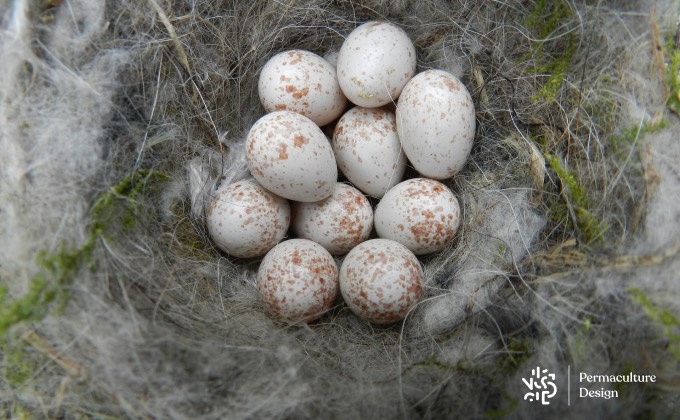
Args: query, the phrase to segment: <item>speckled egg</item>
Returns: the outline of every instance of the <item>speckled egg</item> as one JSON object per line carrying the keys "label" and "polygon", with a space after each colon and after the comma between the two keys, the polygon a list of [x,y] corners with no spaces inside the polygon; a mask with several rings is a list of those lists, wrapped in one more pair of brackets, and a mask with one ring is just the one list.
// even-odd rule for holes
{"label": "speckled egg", "polygon": [[354,186],[368,195],[379,198],[383,196],[385,192],[402,180],[406,166],[406,159],[397,135],[395,115],[388,110],[381,108],[375,108],[355,107],[344,114],[337,123],[333,135],[332,145],[338,166],[340,170]]}
{"label": "speckled egg", "polygon": [[371,239],[360,244],[349,252],[345,258],[340,269],[339,280],[342,297],[349,308],[357,315],[367,321],[379,324],[385,324],[395,322],[404,318],[408,312],[421,298],[424,275],[418,260],[414,254],[401,244],[387,239]]}
{"label": "speckled egg", "polygon": [[332,195],[324,200],[312,203],[291,202],[292,215],[291,229],[297,237],[308,239],[318,243],[328,250],[332,255],[343,255],[370,236],[373,224],[373,210],[368,200],[362,193],[352,186],[338,182]]}
{"label": "speckled egg", "polygon": [[246,142],[246,163],[253,176],[267,189],[282,197],[297,201],[308,202],[319,201],[331,195],[337,181],[337,167],[331,144],[317,125],[307,117],[291,111],[275,111],[260,118],[249,131]]}
{"label": "speckled egg", "polygon": [[292,239],[276,245],[263,259],[257,273],[257,287],[259,295],[267,311],[273,316],[281,320],[291,322],[303,321],[307,322],[317,319],[333,306],[337,297],[338,285],[338,271],[336,263],[328,251],[320,245],[312,241],[304,239]]}
{"label": "speckled egg", "polygon": [[339,117],[346,107],[347,101],[338,84],[335,67],[321,57],[311,52],[302,50],[292,50],[277,54],[271,58],[261,70],[258,85],[258,91],[261,102],[267,112],[279,110],[287,110],[296,112],[306,116],[320,126],[327,124]]}
{"label": "speckled egg", "polygon": [[404,245],[416,255],[422,255],[442,250],[454,237],[460,224],[460,209],[458,201],[452,192],[445,185],[438,181],[425,178],[416,178],[404,181],[389,190],[376,207],[374,221],[377,234],[382,238],[392,239]]}
{"label": "speckled egg", "polygon": [[395,101],[408,81],[414,76],[416,69],[416,54],[414,45],[404,30],[391,23],[382,21],[371,21],[361,25],[349,34],[342,45],[338,55],[337,70],[339,84],[346,97],[355,104],[366,107],[378,107]]}
{"label": "speckled egg", "polygon": [[288,200],[280,197],[268,191],[251,178],[230,184],[223,184],[214,194],[207,212],[206,222],[209,235],[217,247],[234,257],[249,258],[263,255],[280,241],[287,232],[290,221],[290,209]]}
{"label": "speckled egg", "polygon": [[398,133],[404,152],[415,169],[426,177],[436,179],[445,179],[458,173],[465,163],[472,148],[476,126],[474,105],[471,96],[461,81],[454,76],[442,70],[427,70],[412,78],[405,87],[399,99],[396,110]]}

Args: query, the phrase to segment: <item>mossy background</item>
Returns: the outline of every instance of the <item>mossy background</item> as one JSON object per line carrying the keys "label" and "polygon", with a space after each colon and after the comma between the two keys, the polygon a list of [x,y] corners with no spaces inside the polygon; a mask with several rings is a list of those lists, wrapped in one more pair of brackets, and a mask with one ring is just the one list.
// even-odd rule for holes
{"label": "mossy background", "polygon": [[[0,233],[0,415],[5,418],[511,418],[672,418],[680,415],[680,283],[677,276],[680,260],[680,48],[677,1],[567,1],[479,2],[279,1],[27,1],[0,2]],[[332,59],[348,32],[370,19],[389,19],[405,29],[418,49],[418,70],[440,67],[462,78],[475,102],[478,129],[471,158],[462,172],[445,183],[459,196],[465,218],[457,239],[442,253],[421,258],[426,271],[426,298],[402,324],[378,328],[353,317],[342,303],[312,325],[283,325],[267,317],[258,301],[253,279],[259,261],[233,259],[213,248],[203,225],[203,208],[215,186],[247,176],[243,158],[243,140],[251,124],[263,113],[256,92],[258,69],[277,51],[305,48]],[[565,405],[566,367],[594,374],[655,374],[657,383],[606,385],[619,391],[619,399],[581,399]],[[555,372],[560,393],[545,408],[525,401],[522,381],[537,365]]]}

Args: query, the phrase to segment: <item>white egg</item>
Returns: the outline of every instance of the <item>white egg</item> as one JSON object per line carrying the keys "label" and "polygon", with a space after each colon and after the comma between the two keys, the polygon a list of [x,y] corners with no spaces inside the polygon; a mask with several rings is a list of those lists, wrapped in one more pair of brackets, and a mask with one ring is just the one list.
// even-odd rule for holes
{"label": "white egg", "polygon": [[299,113],[306,116],[320,126],[327,124],[339,117],[347,105],[347,101],[338,84],[335,67],[321,57],[311,52],[302,50],[292,50],[277,54],[270,59],[261,70],[258,85],[259,96],[262,104],[268,113],[278,110],[287,110]]}
{"label": "white egg", "polygon": [[263,255],[280,241],[285,235],[290,223],[290,209],[288,201],[270,192],[253,180],[244,180],[229,184],[224,184],[215,192],[207,212],[206,222],[209,235],[217,246],[231,256],[244,258],[248,258]]}
{"label": "white egg", "polygon": [[408,81],[414,76],[416,68],[416,54],[414,45],[405,32],[400,28],[392,23],[380,21],[371,21],[360,26],[350,33],[343,43],[339,52],[337,63],[338,82],[346,97],[355,104],[366,107],[378,107],[395,101]]}
{"label": "white egg", "polygon": [[276,318],[289,322],[306,321],[311,321],[319,317],[333,306],[336,300],[338,288],[338,269],[333,257],[320,244],[304,239],[292,239],[276,245],[263,259],[257,273],[257,287],[259,295],[267,311]]}
{"label": "white egg", "polygon": [[394,113],[382,108],[375,108],[355,107],[344,114],[340,119],[335,127],[332,144],[338,166],[340,170],[354,186],[368,195],[379,198],[383,196],[386,191],[402,180],[406,166],[406,160],[396,130],[396,122]]}
{"label": "white egg", "polygon": [[318,202],[310,203],[295,202],[291,203],[291,210],[292,214],[291,229],[298,237],[308,239],[318,243],[328,250],[332,255],[343,255],[370,236],[373,224],[373,210],[368,200],[362,193],[352,186],[338,182],[333,193],[330,197]]}
{"label": "white egg", "polygon": [[308,118],[291,111],[275,111],[260,118],[249,131],[246,142],[246,163],[251,173],[264,187],[278,195],[295,201],[312,202],[321,200],[331,195],[337,181],[337,167],[331,144],[318,126]]}
{"label": "white egg", "polygon": [[378,204],[375,211],[374,222],[377,234],[382,238],[392,239],[404,245],[416,255],[422,255],[442,250],[454,237],[460,224],[460,209],[458,201],[452,192],[441,182],[425,178],[416,178],[404,181],[389,190]]}
{"label": "white egg", "polygon": [[421,73],[411,79],[405,87],[399,99],[396,110],[398,133],[404,152],[415,169],[426,177],[436,179],[445,179],[459,172],[464,165],[472,148],[476,126],[474,105],[471,96],[460,80],[445,71],[437,70],[429,70]]}
{"label": "white egg", "polygon": [[384,324],[398,321],[404,318],[408,312],[422,297],[422,287],[424,280],[423,271],[416,256],[404,246],[394,241],[383,239],[372,239],[360,244],[349,252],[343,261],[340,270],[339,278],[341,294],[348,307],[357,315],[363,319],[373,323]]}

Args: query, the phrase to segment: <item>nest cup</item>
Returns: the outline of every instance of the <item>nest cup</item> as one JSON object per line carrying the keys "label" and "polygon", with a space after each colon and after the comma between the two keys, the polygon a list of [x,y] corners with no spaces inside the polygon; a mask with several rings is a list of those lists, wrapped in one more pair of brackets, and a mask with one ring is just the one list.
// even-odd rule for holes
{"label": "nest cup", "polygon": [[[646,313],[677,313],[677,304],[662,298],[678,292],[672,277],[677,233],[672,221],[674,167],[663,155],[680,156],[666,131],[678,126],[668,98],[675,94],[666,74],[675,50],[669,38],[677,14],[668,2],[659,2],[654,12],[641,2],[451,2],[179,1],[114,2],[74,0],[59,2],[6,1],[2,6],[1,34],[0,189],[3,239],[0,249],[3,414],[56,417],[101,416],[144,418],[441,418],[503,415],[526,419],[538,409],[526,400],[522,380],[538,365],[558,373],[555,383],[560,391],[567,385],[566,365],[597,374],[630,370],[660,377],[659,384],[635,384],[614,399],[582,399],[568,408],[566,398],[554,398],[542,414],[609,416],[622,413],[672,415],[673,379],[679,370],[673,339]],[[424,298],[402,323],[379,327],[360,320],[341,304],[311,325],[284,325],[268,316],[258,298],[255,281],[259,260],[231,258],[211,244],[205,225],[205,212],[216,187],[247,178],[244,144],[248,130],[264,112],[257,93],[259,71],[273,54],[292,49],[308,50],[332,60],[352,29],[369,20],[389,20],[404,29],[416,46],[417,70],[445,69],[463,81],[475,102],[477,129],[471,156],[459,174],[442,181],[460,198],[462,223],[455,240],[443,251],[421,258],[425,275]],[[659,40],[666,55],[659,58],[652,47]],[[652,20],[659,36],[647,37]],[[647,66],[661,59],[652,73]]]}

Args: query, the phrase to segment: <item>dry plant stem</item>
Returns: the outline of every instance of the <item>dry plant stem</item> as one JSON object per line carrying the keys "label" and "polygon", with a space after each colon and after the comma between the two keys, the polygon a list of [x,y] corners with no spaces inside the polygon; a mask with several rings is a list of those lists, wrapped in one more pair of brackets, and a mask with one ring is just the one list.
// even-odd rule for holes
{"label": "dry plant stem", "polygon": [[[148,0],[150,4],[156,12],[167,30],[172,41],[180,61],[189,76],[189,78],[193,80],[193,73],[191,69],[187,55],[174,27],[166,14],[156,0]],[[193,100],[197,100],[196,96]]]}
{"label": "dry plant stem", "polygon": [[29,330],[21,336],[25,340],[37,350],[47,356],[65,370],[67,374],[75,379],[80,381],[89,379],[86,369],[81,365],[56,348],[47,340],[34,330]]}

